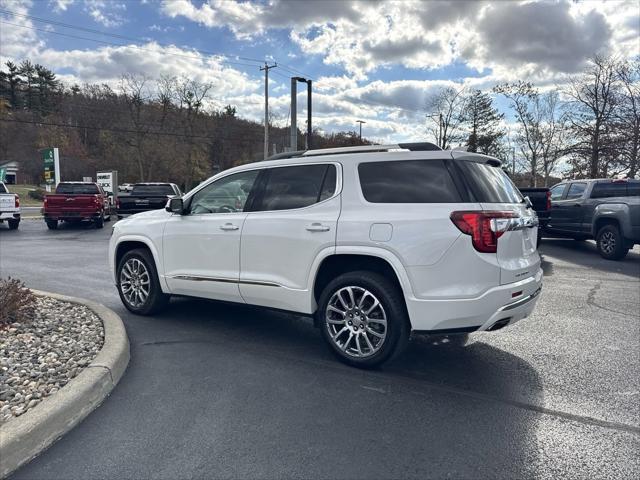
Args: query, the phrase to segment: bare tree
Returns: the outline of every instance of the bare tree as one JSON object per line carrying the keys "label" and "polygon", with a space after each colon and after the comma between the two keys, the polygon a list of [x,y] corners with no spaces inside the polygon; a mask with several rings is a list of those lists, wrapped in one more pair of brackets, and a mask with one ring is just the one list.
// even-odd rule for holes
{"label": "bare tree", "polygon": [[622,62],[619,64],[617,74],[622,86],[620,97],[620,105],[616,117],[620,127],[620,139],[623,144],[623,154],[626,158],[625,166],[629,169],[627,174],[629,178],[634,178],[638,172],[638,161],[640,137],[640,60]]}
{"label": "bare tree", "polygon": [[593,178],[607,175],[609,163],[616,155],[615,144],[612,140],[612,123],[618,101],[616,83],[617,62],[611,57],[594,56],[584,73],[571,79],[568,85],[562,92],[570,98],[568,106],[568,118],[572,135],[575,140],[572,146],[573,160],[576,171],[583,175]]}
{"label": "bare tree", "polygon": [[427,129],[437,140],[437,144],[443,149],[451,148],[453,142],[459,142],[463,138],[460,131],[465,119],[465,103],[464,88],[444,87],[437,92],[428,97],[426,105],[427,113]]}
{"label": "bare tree", "polygon": [[560,159],[566,155],[567,151],[567,122],[566,115],[561,112],[559,100],[559,94],[555,91],[540,95],[537,106],[539,110],[540,124],[539,122],[540,135],[542,140],[541,163],[541,174],[543,177],[545,187],[548,186],[548,182],[551,174],[556,168]]}
{"label": "bare tree", "polygon": [[516,139],[520,151],[526,162],[530,176],[530,182],[532,186],[537,186],[537,179],[539,172],[539,162],[544,150],[544,139],[540,128],[543,116],[539,92],[528,82],[519,81],[511,84],[507,83],[495,87],[494,91],[505,96],[510,102],[510,106],[513,110],[519,127]]}
{"label": "bare tree", "polygon": [[149,126],[144,123],[143,111],[150,97],[147,85],[148,79],[143,76],[141,77],[129,74],[126,74],[121,77],[120,89],[130,115],[129,119],[135,132],[133,139],[129,139],[130,145],[134,147],[137,153],[136,157],[139,173],[139,181],[145,181],[148,174],[147,162],[148,158],[144,148],[145,139],[149,131]]}

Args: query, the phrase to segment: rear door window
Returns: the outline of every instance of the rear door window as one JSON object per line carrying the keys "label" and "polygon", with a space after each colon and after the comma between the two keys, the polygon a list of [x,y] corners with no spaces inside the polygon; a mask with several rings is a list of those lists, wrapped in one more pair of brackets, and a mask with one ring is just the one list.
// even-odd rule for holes
{"label": "rear door window", "polygon": [[602,198],[619,197],[623,197],[628,195],[628,186],[627,182],[600,182],[595,184],[591,193],[591,198]]}
{"label": "rear door window", "polygon": [[560,200],[562,197],[566,187],[566,184],[559,184],[550,189],[550,196],[551,200]]}
{"label": "rear door window", "polygon": [[462,202],[459,193],[443,160],[410,160],[408,161],[390,161],[361,163],[358,168],[362,192],[367,201],[373,203],[455,203]]}
{"label": "rear door window", "polygon": [[8,192],[5,186],[3,185],[5,184],[0,183],[0,193],[8,193]]}
{"label": "rear door window", "polygon": [[474,195],[479,202],[486,203],[521,203],[524,199],[519,191],[505,172],[500,167],[472,161],[461,160],[457,164],[461,167]]}
{"label": "rear door window", "polygon": [[569,187],[569,189],[567,193],[566,199],[573,199],[580,198],[583,194],[586,188],[587,184],[585,183],[571,183]]}
{"label": "rear door window", "polygon": [[264,185],[256,200],[253,211],[271,211],[295,209],[309,206],[332,196],[336,188],[336,165],[317,164],[315,165],[304,165],[270,168],[265,172]]}

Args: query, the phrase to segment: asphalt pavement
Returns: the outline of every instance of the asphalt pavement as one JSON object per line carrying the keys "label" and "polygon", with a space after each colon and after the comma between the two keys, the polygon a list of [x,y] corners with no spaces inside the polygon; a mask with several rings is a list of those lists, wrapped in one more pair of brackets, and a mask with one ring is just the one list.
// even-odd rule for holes
{"label": "asphalt pavement", "polygon": [[87,298],[105,304],[123,317],[130,340],[132,357],[128,370],[109,398],[89,417],[39,457],[13,475],[14,479],[184,478],[640,478],[640,250],[637,246],[622,263],[600,259],[593,242],[545,240],[541,246],[545,276],[542,296],[531,318],[498,332],[473,334],[464,348],[443,339],[418,338],[410,343],[407,353],[378,371],[359,371],[336,362],[309,321],[294,315],[194,299],[174,299],[166,312],[153,318],[135,317],[123,308],[108,273],[107,252],[110,224],[100,231],[88,226],[65,226],[50,232],[41,220],[25,220],[16,232],[0,225],[0,275],[20,278],[33,288]]}

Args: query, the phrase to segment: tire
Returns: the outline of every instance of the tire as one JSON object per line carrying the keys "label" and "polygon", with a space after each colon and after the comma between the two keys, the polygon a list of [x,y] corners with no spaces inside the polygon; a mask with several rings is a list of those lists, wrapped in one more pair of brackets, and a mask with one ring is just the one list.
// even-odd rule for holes
{"label": "tire", "polygon": [[[118,264],[117,269],[117,287],[120,298],[125,307],[133,313],[140,315],[151,315],[160,311],[165,308],[169,301],[170,296],[163,293],[159,282],[155,263],[151,254],[147,249],[136,249],[128,252],[124,255]],[[129,272],[130,278],[136,281],[144,282],[146,277],[147,285],[146,296],[144,296],[144,283],[137,284],[133,288],[139,288],[140,296],[126,288],[132,284],[127,282],[126,273]]]}
{"label": "tire", "polygon": [[[316,319],[324,338],[333,354],[346,364],[360,368],[373,368],[402,353],[409,340],[410,325],[402,294],[397,287],[380,274],[368,271],[356,271],[340,275],[327,285],[320,296]],[[353,302],[350,298],[349,289],[353,295]],[[381,322],[386,316],[386,326]],[[354,320],[364,313],[357,322]],[[375,307],[375,300],[380,304]]]}
{"label": "tire", "polygon": [[597,246],[598,251],[603,258],[610,260],[620,260],[624,258],[629,250],[617,226],[612,224],[607,224],[598,231],[596,238]]}
{"label": "tire", "polygon": [[100,217],[96,218],[94,221],[95,228],[100,229],[104,227],[104,212],[101,212],[101,213]]}
{"label": "tire", "polygon": [[20,221],[21,220],[8,220],[8,226],[10,230],[14,230],[18,229]]}
{"label": "tire", "polygon": [[58,227],[58,221],[56,220],[46,220],[46,222],[48,229],[52,230],[56,230]]}

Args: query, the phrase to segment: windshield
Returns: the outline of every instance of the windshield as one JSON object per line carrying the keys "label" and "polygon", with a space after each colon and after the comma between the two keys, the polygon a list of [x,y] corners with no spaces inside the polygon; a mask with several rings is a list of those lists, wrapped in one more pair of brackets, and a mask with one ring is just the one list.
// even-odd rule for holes
{"label": "windshield", "polygon": [[524,201],[522,195],[504,171],[500,167],[469,161],[462,161],[458,163],[462,168],[467,179],[471,184],[472,191],[479,202],[486,203],[520,203]]}
{"label": "windshield", "polygon": [[99,194],[100,192],[96,184],[82,184],[60,183],[56,189],[56,194],[69,194],[73,195],[88,194]]}

